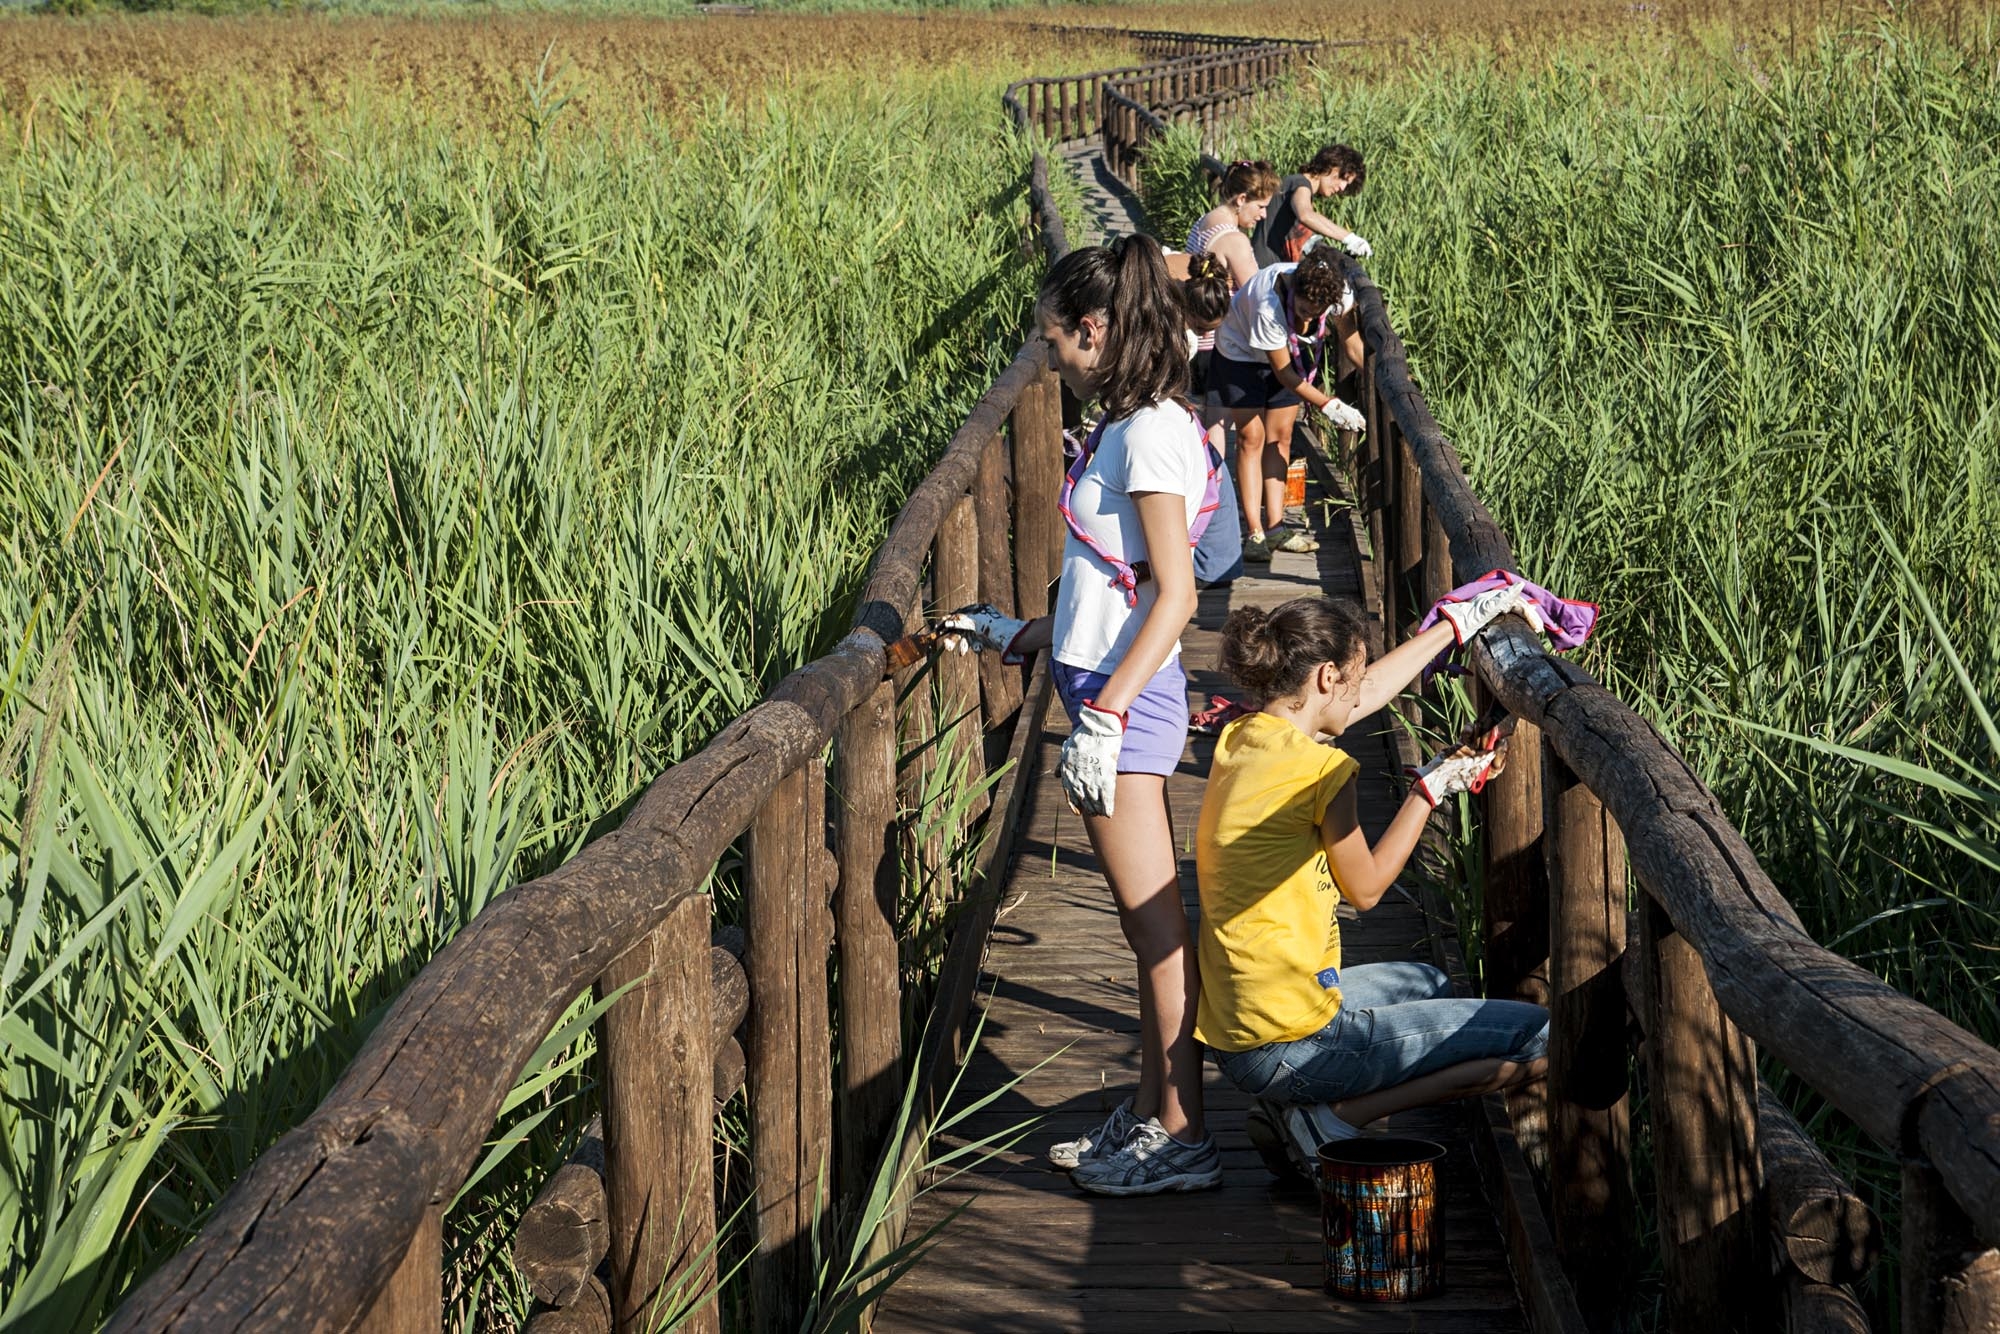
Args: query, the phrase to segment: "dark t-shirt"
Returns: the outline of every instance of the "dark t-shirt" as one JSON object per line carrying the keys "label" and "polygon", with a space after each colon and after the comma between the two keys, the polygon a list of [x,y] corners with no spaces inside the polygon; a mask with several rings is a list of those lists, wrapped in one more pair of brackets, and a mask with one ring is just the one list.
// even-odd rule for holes
{"label": "dark t-shirt", "polygon": [[1302,187],[1311,193],[1313,184],[1307,175],[1295,174],[1284,178],[1278,191],[1272,198],[1268,211],[1252,233],[1253,250],[1260,267],[1284,261],[1282,244],[1298,220],[1292,201],[1296,190]]}

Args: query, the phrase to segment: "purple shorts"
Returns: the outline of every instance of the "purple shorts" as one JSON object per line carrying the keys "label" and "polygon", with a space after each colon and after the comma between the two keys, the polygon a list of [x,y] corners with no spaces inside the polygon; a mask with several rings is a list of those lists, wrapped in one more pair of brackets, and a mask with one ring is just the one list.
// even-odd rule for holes
{"label": "purple shorts", "polygon": [[[1118,772],[1170,775],[1178,768],[1189,732],[1186,677],[1178,655],[1165,664],[1145,686],[1128,710],[1126,730],[1119,754]],[[1074,727],[1083,701],[1094,698],[1110,675],[1054,662],[1050,663],[1057,692]]]}

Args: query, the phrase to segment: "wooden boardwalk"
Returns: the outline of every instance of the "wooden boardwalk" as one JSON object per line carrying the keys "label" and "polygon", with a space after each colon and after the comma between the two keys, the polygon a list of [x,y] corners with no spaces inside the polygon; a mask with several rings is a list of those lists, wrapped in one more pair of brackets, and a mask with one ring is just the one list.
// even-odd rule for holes
{"label": "wooden boardwalk", "polygon": [[[1525,1329],[1499,1231],[1480,1189],[1462,1114],[1434,1109],[1393,1119],[1392,1126],[1446,1143],[1447,1291],[1419,1304],[1378,1306],[1341,1303],[1323,1293],[1317,1199],[1307,1187],[1276,1181],[1244,1138],[1246,1099],[1209,1065],[1204,1088],[1209,1122],[1222,1147],[1226,1180],[1217,1192],[1112,1200],[1081,1194],[1042,1157],[1047,1145],[1094,1125],[1137,1083],[1136,972],[1079,822],[1066,808],[1053,771],[1067,719],[1052,703],[1034,763],[1035,779],[981,983],[985,1028],[955,1102],[962,1106],[1017,1079],[1019,1083],[943,1142],[953,1145],[1040,1117],[1017,1147],[921,1198],[910,1236],[963,1206],[934,1250],[890,1291],[875,1324],[881,1331],[1144,1331],[1512,1331]],[[1218,669],[1219,630],[1229,609],[1320,591],[1359,597],[1361,585],[1348,516],[1335,512],[1313,555],[1285,555],[1228,588],[1208,590],[1183,643],[1194,708],[1227,686]],[[1431,957],[1425,919],[1411,900],[1394,892],[1363,918],[1343,908],[1346,955],[1354,962]],[[1167,788],[1180,847],[1182,892],[1191,915],[1197,910],[1191,840],[1213,740],[1196,736]],[[1390,737],[1380,716],[1350,732],[1346,747],[1363,765],[1363,821],[1377,833],[1395,810]]]}
{"label": "wooden boardwalk", "polygon": [[1142,207],[1137,199],[1111,171],[1102,154],[1097,139],[1071,142],[1060,150],[1060,158],[1083,188],[1084,220],[1075,244],[1082,246],[1102,244],[1114,236],[1147,230]]}

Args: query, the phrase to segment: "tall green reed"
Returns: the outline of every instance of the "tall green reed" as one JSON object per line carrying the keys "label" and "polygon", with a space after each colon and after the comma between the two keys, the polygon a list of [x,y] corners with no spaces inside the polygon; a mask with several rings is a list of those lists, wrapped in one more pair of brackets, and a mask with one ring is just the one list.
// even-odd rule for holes
{"label": "tall green reed", "polygon": [[[1818,938],[1991,1040],[2000,1040],[2000,889],[1992,856],[2000,742],[1987,720],[2000,697],[2000,435],[1991,372],[2000,338],[1995,30],[1983,19],[1958,41],[1906,23],[1820,33],[1789,60],[1737,46],[1557,45],[1538,63],[1505,67],[1459,52],[1350,82],[1331,70],[1245,127],[1239,145],[1290,169],[1330,138],[1361,146],[1372,167],[1365,195],[1325,207],[1363,232],[1427,397],[1533,577],[1606,608],[1588,665],[1683,747]],[[1177,227],[1205,202],[1188,184],[1193,144],[1177,134],[1153,163],[1154,214]],[[1893,1167],[1829,1124],[1893,1212]]]}
{"label": "tall green reed", "polygon": [[[194,149],[152,141],[83,90],[0,127],[0,395],[0,539],[12,571],[0,589],[0,937],[0,1328],[87,1325],[197,1222],[258,1152],[315,1104],[402,983],[496,892],[563,859],[645,785],[844,628],[859,575],[895,508],[1012,347],[1032,278],[1017,257],[1023,152],[994,117],[990,81],[963,74],[709,114],[684,137],[649,125],[605,135],[560,132],[560,93],[538,82],[507,140],[429,130],[406,107],[366,105],[288,126],[241,121]],[[530,1072],[491,1173],[456,1212],[454,1296],[460,1321],[519,1302],[493,1255],[533,1180],[506,1148],[530,1137],[545,1151],[575,1122],[589,1041],[573,1031]]]}

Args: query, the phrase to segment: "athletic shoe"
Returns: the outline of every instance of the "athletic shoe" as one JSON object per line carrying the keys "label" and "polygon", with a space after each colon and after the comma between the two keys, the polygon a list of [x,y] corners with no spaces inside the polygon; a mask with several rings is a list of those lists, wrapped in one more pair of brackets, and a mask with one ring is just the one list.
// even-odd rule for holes
{"label": "athletic shoe", "polygon": [[1242,558],[1247,563],[1268,563],[1271,559],[1270,535],[1263,534],[1245,536],[1242,546]]}
{"label": "athletic shoe", "polygon": [[1072,1174],[1073,1183],[1089,1193],[1111,1196],[1130,1196],[1203,1190],[1221,1185],[1221,1157],[1213,1135],[1205,1135],[1199,1143],[1187,1144],[1170,1137],[1156,1118],[1147,1118],[1119,1151],[1079,1166]]}
{"label": "athletic shoe", "polygon": [[1284,1109],[1285,1146],[1295,1169],[1303,1173],[1308,1180],[1316,1180],[1316,1167],[1319,1149],[1326,1144],[1360,1137],[1362,1131],[1335,1114],[1330,1104],[1321,1103],[1290,1106]]}
{"label": "athletic shoe", "polygon": [[1288,1140],[1283,1125],[1284,1107],[1267,1099],[1257,1099],[1245,1116],[1246,1135],[1268,1171],[1275,1177],[1282,1179],[1299,1179],[1298,1167],[1288,1146]]}
{"label": "athletic shoe", "polygon": [[1058,1168],[1071,1171],[1082,1164],[1109,1155],[1123,1146],[1140,1124],[1132,1112],[1133,1101],[1129,1098],[1119,1104],[1099,1127],[1075,1139],[1052,1145],[1048,1152],[1049,1161]]}
{"label": "athletic shoe", "polygon": [[1267,533],[1267,540],[1272,551],[1294,553],[1306,553],[1318,550],[1320,544],[1303,529],[1286,528],[1274,533]]}

